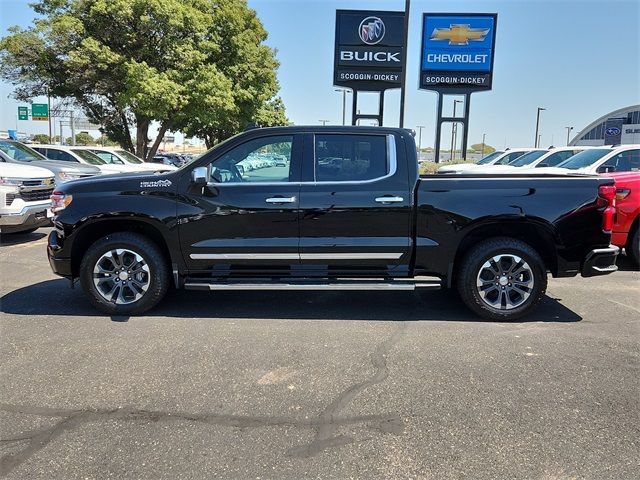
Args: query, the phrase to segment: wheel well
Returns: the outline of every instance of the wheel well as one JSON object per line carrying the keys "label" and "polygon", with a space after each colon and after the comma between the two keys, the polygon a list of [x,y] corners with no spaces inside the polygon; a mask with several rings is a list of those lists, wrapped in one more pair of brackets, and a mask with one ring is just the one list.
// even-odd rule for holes
{"label": "wheel well", "polygon": [[74,278],[78,276],[82,259],[85,253],[91,245],[104,236],[118,232],[128,232],[137,233],[148,238],[158,245],[169,265],[171,261],[171,256],[167,245],[162,235],[158,229],[147,223],[138,221],[118,219],[113,219],[96,222],[81,229],[74,240],[71,255],[71,267]]}
{"label": "wheel well", "polygon": [[[516,239],[526,243],[537,251],[543,259],[545,266],[551,273],[555,275],[558,269],[555,243],[552,236],[540,227],[527,223],[495,223],[481,226],[476,228],[465,236],[458,247],[455,257],[453,267],[453,276],[455,277],[457,268],[460,262],[469,249],[479,242],[495,237],[508,237]],[[454,278],[451,282],[453,285]]]}
{"label": "wheel well", "polygon": [[640,215],[638,215],[634,220],[629,230],[627,241],[627,243],[629,246],[632,239],[632,238],[635,233],[640,227]]}

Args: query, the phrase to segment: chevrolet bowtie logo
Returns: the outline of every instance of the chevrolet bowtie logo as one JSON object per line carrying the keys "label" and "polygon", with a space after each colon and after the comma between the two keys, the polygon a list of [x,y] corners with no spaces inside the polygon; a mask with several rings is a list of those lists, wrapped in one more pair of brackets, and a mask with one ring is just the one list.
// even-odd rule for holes
{"label": "chevrolet bowtie logo", "polygon": [[473,41],[483,41],[489,32],[490,28],[479,28],[473,29],[467,24],[453,24],[448,28],[435,28],[431,36],[431,40],[441,41],[448,40],[450,45],[468,45],[470,40]]}

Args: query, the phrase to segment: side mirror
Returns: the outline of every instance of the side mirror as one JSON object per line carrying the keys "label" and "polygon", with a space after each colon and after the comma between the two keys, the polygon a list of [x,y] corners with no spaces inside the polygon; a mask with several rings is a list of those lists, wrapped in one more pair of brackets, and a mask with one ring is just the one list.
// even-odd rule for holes
{"label": "side mirror", "polygon": [[616,167],[612,165],[606,165],[599,167],[597,170],[598,173],[612,173],[616,171]]}
{"label": "side mirror", "polygon": [[196,167],[191,173],[191,182],[196,185],[201,186],[205,186],[208,182],[208,171],[207,167]]}

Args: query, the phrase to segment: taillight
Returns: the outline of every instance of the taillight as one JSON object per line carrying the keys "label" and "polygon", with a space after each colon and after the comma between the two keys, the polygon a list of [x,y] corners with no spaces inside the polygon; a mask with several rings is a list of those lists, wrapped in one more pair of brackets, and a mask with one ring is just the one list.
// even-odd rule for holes
{"label": "taillight", "polygon": [[51,210],[54,214],[63,210],[71,203],[73,198],[72,195],[66,195],[60,191],[54,191],[50,197],[51,201]]}
{"label": "taillight", "polygon": [[623,188],[618,188],[616,191],[616,197],[615,195],[616,200],[622,200],[626,198],[631,192],[631,189]]}
{"label": "taillight", "polygon": [[606,206],[603,213],[603,223],[602,227],[603,231],[609,233],[613,230],[615,213],[616,213],[615,205],[616,195],[616,187],[613,185],[601,185],[598,190],[599,199],[601,200],[602,206]]}

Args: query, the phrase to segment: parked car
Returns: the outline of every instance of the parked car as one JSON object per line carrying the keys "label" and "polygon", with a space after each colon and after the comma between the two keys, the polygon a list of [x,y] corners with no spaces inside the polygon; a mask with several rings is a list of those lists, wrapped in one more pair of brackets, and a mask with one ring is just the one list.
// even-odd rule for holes
{"label": "parked car", "polygon": [[154,158],[154,162],[158,157],[163,159],[161,163],[174,166],[174,167],[178,168],[184,165],[186,161],[180,154],[174,153],[158,153]]}
{"label": "parked car", "polygon": [[40,227],[51,225],[49,210],[51,203],[50,197],[54,190],[54,174],[49,170],[24,164],[17,164],[0,161],[0,233],[27,233],[35,231]]}
{"label": "parked car", "polygon": [[569,171],[577,173],[585,173],[590,174],[635,171],[640,171],[640,145],[626,145],[617,147],[598,147],[586,150],[577,154],[553,168],[549,168],[548,171],[554,173],[565,173]]}
{"label": "parked car", "polygon": [[509,164],[528,152],[538,151],[545,152],[545,149],[523,148],[513,148],[505,151],[498,155],[491,154],[478,161],[477,163],[464,163],[445,166],[438,169],[437,173],[461,173],[476,169],[490,166],[505,165]]}
{"label": "parked car", "polygon": [[104,161],[109,164],[122,165],[128,165],[136,168],[137,171],[171,171],[176,169],[176,167],[172,165],[168,165],[153,163],[148,163],[129,152],[122,149],[112,149],[105,147],[86,147],[89,149]]}
{"label": "parked car", "polygon": [[[183,169],[159,175],[112,175],[74,182],[57,189],[52,198],[55,228],[48,238],[49,261],[55,274],[80,282],[92,305],[109,314],[135,315],[154,307],[164,296],[172,281],[176,287],[197,290],[407,290],[457,287],[464,303],[475,313],[490,320],[512,320],[530,312],[545,295],[548,271],[555,277],[592,276],[614,273],[618,247],[610,246],[615,190],[613,179],[600,176],[566,175],[523,176],[516,178],[474,175],[419,177],[415,143],[410,131],[395,128],[318,126],[251,129],[219,145]],[[290,150],[289,166],[265,169],[255,176],[242,176],[235,166],[256,152],[275,145]],[[339,159],[326,164],[325,158]]]}
{"label": "parked car", "polygon": [[616,215],[614,221],[612,239],[613,244],[625,249],[626,254],[635,263],[636,267],[640,267],[640,171],[628,172],[605,173],[604,176],[608,176],[615,179],[616,191]]}
{"label": "parked car", "polygon": [[6,162],[13,163],[26,164],[47,169],[54,173],[56,185],[72,180],[90,177],[101,174],[100,169],[95,166],[72,162],[51,160],[25,145],[17,141],[5,139],[0,139],[0,159]]}
{"label": "parked car", "polygon": [[576,146],[572,147],[564,147],[552,148],[548,150],[537,150],[526,153],[519,157],[514,161],[506,165],[497,165],[491,166],[486,169],[477,169],[473,171],[480,174],[483,170],[489,173],[516,173],[522,169],[527,168],[543,168],[555,166],[580,152],[595,147],[589,147]]}
{"label": "parked car", "polygon": [[53,145],[31,145],[32,148],[52,160],[72,162],[88,165],[93,165],[100,169],[102,174],[109,174],[133,172],[141,171],[131,165],[123,164],[111,164],[106,162],[85,147]]}

